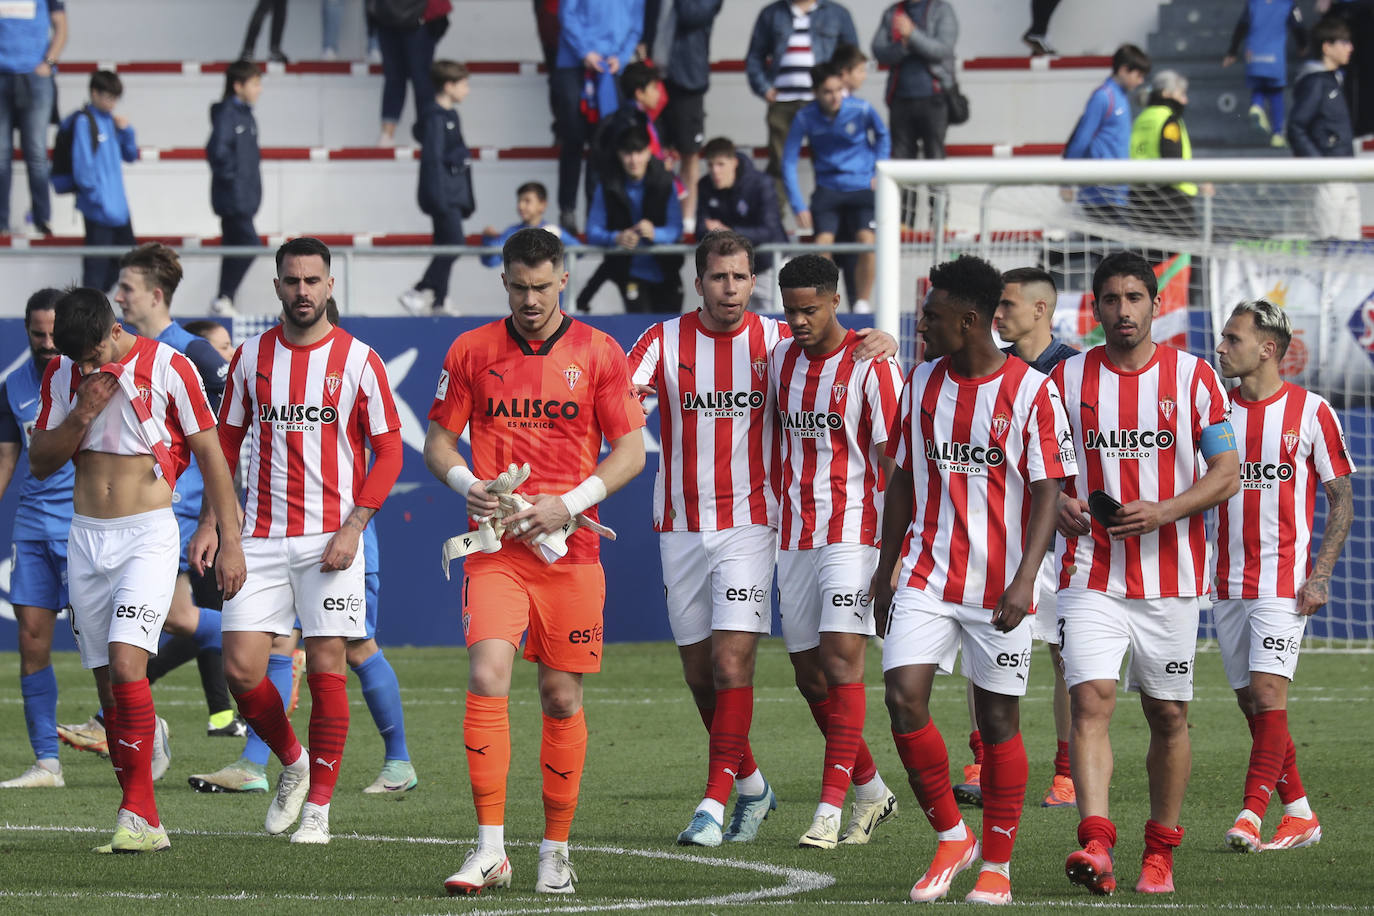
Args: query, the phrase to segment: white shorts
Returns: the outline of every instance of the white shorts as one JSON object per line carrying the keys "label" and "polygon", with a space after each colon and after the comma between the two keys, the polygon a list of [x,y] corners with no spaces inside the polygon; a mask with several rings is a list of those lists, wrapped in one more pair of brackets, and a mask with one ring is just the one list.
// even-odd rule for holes
{"label": "white shorts", "polygon": [[1215,601],[1212,606],[1212,614],[1225,672],[1231,687],[1235,689],[1249,686],[1251,671],[1283,676],[1292,682],[1297,666],[1300,646],[1309,618],[1297,613],[1297,600],[1293,598],[1268,597],[1255,599],[1232,599]]}
{"label": "white shorts", "polygon": [[68,537],[68,574],[72,629],[84,668],[93,669],[109,665],[108,645],[113,642],[126,643],[156,655],[176,584],[180,546],[180,529],[171,508],[166,508],[119,518],[103,519],[73,515]]}
{"label": "white shorts", "polygon": [[1054,551],[1050,550],[1039,569],[1036,582],[1037,594],[1036,614],[1030,615],[1031,629],[1034,639],[1058,646],[1059,638],[1056,619],[1057,607],[1057,590],[1058,586]]}
{"label": "white shorts", "polygon": [[771,591],[778,544],[777,530],[764,525],[747,525],[714,532],[660,532],[660,550],[668,618],[677,646],[696,644],[710,637],[712,630],[751,632],[767,635],[771,632]]}
{"label": "white shorts", "polygon": [[344,570],[320,572],[321,557],[333,534],[320,534],[286,537],[249,537],[242,539],[248,574],[244,587],[223,605],[222,631],[268,632],[283,635],[291,633],[295,620],[299,618],[304,636],[341,636],[351,639],[364,639],[366,632],[365,558],[361,543],[350,567]]}
{"label": "white shorts", "polygon": [[1082,588],[1068,588],[1059,592],[1057,613],[1063,639],[1061,647],[1066,685],[1071,687],[1090,680],[1118,680],[1125,655],[1130,649],[1127,688],[1160,700],[1187,701],[1193,697],[1193,676],[1199,619],[1199,601],[1196,597],[1129,599]]}
{"label": "white shorts", "polygon": [[872,637],[875,631],[869,588],[879,555],[879,548],[857,544],[830,544],[818,548],[805,550],[780,550],[778,556],[779,606],[783,639],[789,654],[819,647],[821,632],[851,633]]}
{"label": "white shorts", "polygon": [[919,664],[935,664],[941,673],[952,674],[955,655],[962,649],[964,674],[974,685],[991,692],[1007,696],[1023,696],[1026,692],[1031,656],[1032,639],[1030,623],[1024,621],[1009,633],[999,631],[990,622],[992,611],[976,605],[948,603],[924,591],[902,586],[895,594],[883,643],[883,671]]}

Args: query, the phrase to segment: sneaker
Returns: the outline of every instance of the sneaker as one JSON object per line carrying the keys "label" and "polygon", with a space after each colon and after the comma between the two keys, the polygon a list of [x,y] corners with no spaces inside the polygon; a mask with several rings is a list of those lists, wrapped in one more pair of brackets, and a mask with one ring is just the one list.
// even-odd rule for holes
{"label": "sneaker", "polygon": [[288,717],[293,714],[299,704],[300,688],[306,676],[307,664],[305,649],[298,648],[292,652],[292,680],[290,696],[286,709]]}
{"label": "sneaker", "polygon": [[1228,846],[1238,852],[1244,853],[1257,852],[1261,850],[1263,844],[1257,827],[1247,818],[1239,817],[1225,835],[1225,840]]}
{"label": "sneaker", "polygon": [[205,793],[245,793],[266,792],[268,785],[264,768],[241,757],[233,763],[211,773],[190,775],[188,782],[195,791]]}
{"label": "sneaker", "polygon": [[9,788],[31,788],[48,787],[57,788],[64,787],[65,783],[60,770],[54,772],[36,762],[20,776],[0,782],[0,789]]}
{"label": "sneaker", "polygon": [[290,843],[321,845],[326,845],[330,842],[329,817],[327,808],[311,803],[303,807],[299,826],[290,838]]}
{"label": "sneaker", "polygon": [[1053,779],[1051,786],[1042,802],[1042,807],[1051,808],[1076,807],[1076,789],[1071,777],[1056,775]]}
{"label": "sneaker", "polygon": [[509,887],[511,883],[512,868],[509,859],[502,850],[486,850],[479,847],[470,852],[458,871],[445,880],[445,889],[449,895],[476,894],[488,888]]}
{"label": "sneaker", "polygon": [[977,764],[969,764],[964,767],[964,782],[953,787],[953,793],[957,801],[961,804],[973,806],[981,808],[983,804],[980,781],[981,765]]}
{"label": "sneaker", "polygon": [[775,793],[765,779],[765,790],[757,796],[738,796],[733,809],[729,828],[723,835],[725,840],[731,842],[747,842],[754,839],[762,822],[767,818],[770,812],[777,809],[777,802]]}
{"label": "sneaker", "polygon": [[338,59],[338,51],[333,48],[324,48],[321,53],[321,59],[325,61],[334,61]]}
{"label": "sneaker", "polygon": [[57,725],[58,736],[61,741],[76,749],[94,752],[103,758],[109,758],[106,732],[103,721],[93,716],[86,723],[78,725]]}
{"label": "sneaker", "polygon": [[573,236],[579,235],[576,219],[576,214],[575,210],[560,210],[559,221],[560,228],[565,232]]}
{"label": "sneaker", "polygon": [[290,63],[290,61],[280,48],[275,48],[270,50],[269,55],[269,61],[285,65]]}
{"label": "sneaker", "polygon": [[397,794],[406,792],[413,788],[419,783],[413,766],[410,761],[394,760],[386,760],[380,774],[374,782],[362,791],[367,794]]}
{"label": "sneaker", "polygon": [[1285,136],[1281,134],[1273,134],[1270,139],[1270,146],[1274,148],[1287,148],[1289,144],[1288,143]]}
{"label": "sneaker", "polygon": [[556,850],[539,855],[538,874],[534,889],[536,893],[555,894],[573,894],[578,877],[571,865],[567,855]]}
{"label": "sneaker", "polygon": [[238,313],[234,306],[232,299],[224,295],[220,295],[215,298],[210,305],[210,311],[212,315],[223,317],[237,317]]}
{"label": "sneaker", "polygon": [[995,871],[985,869],[980,872],[973,890],[965,898],[966,903],[994,905],[1009,905],[1012,901],[1009,877],[1003,875]]}
{"label": "sneaker", "polygon": [[367,50],[366,62],[370,65],[376,64],[378,65],[382,63],[382,56],[379,47],[372,47]]}
{"label": "sneaker", "polygon": [[435,302],[435,293],[431,290],[407,289],[398,296],[398,300],[402,307],[412,315],[423,316],[432,314]]}
{"label": "sneaker", "polygon": [[723,840],[722,827],[710,814],[704,811],[696,811],[687,828],[678,835],[676,844],[686,846],[691,845],[707,847],[717,847],[721,845]]}
{"label": "sneaker", "polygon": [[302,748],[302,755],[298,763],[300,767],[284,767],[278,777],[276,794],[268,809],[265,821],[266,832],[275,836],[283,833],[296,822],[309,789],[308,751]]}
{"label": "sneaker", "polygon": [[1141,875],[1135,888],[1138,893],[1173,893],[1175,890],[1172,873],[1172,863],[1169,857],[1161,853],[1145,854],[1142,865]]}
{"label": "sneaker", "polygon": [[858,299],[853,304],[853,313],[858,314],[873,314],[873,307],[870,301],[866,299]]}
{"label": "sneaker", "polygon": [[215,727],[212,722],[207,723],[207,737],[223,737],[238,738],[245,737],[247,733],[247,726],[244,720],[235,715],[225,726]]}
{"label": "sneaker", "polygon": [[1085,887],[1094,894],[1109,895],[1115,891],[1116,883],[1113,872],[1114,865],[1112,850],[1096,840],[1090,840],[1084,849],[1076,850],[1069,855],[1066,861],[1066,874],[1071,882]]}
{"label": "sneaker", "polygon": [[1309,818],[1304,818],[1288,815],[1283,816],[1272,840],[1262,845],[1261,850],[1290,850],[1318,844],[1322,837],[1322,829],[1315,814]]}
{"label": "sneaker", "polygon": [[169,742],[170,730],[167,721],[161,717],[157,717],[155,723],[154,739],[152,746],[151,768],[152,780],[157,781],[164,777],[169,767],[171,759]]}
{"label": "sneaker", "polygon": [[931,865],[911,889],[910,898],[913,902],[928,902],[942,898],[948,893],[954,877],[971,866],[980,856],[980,845],[972,830],[965,826],[966,836],[963,840],[940,841]]}
{"label": "sneaker", "polygon": [[1030,48],[1032,56],[1046,56],[1058,53],[1053,47],[1048,44],[1046,36],[1039,34],[1035,34],[1028,31],[1021,38],[1022,42]]}
{"label": "sneaker", "polygon": [[97,853],[136,853],[161,851],[170,848],[170,843],[164,827],[151,827],[144,818],[122,808],[118,812],[116,829],[110,843],[94,848]]}
{"label": "sneaker", "polygon": [[885,799],[868,802],[856,799],[852,805],[850,818],[843,834],[839,841],[840,845],[858,845],[867,844],[877,826],[897,817],[898,805],[896,796],[889,791]]}
{"label": "sneaker", "polygon": [[833,849],[839,842],[839,815],[816,815],[810,828],[800,839],[797,844],[799,848]]}
{"label": "sneaker", "polygon": [[1251,105],[1248,111],[1249,118],[1252,124],[1258,130],[1268,134],[1272,133],[1269,117],[1263,107],[1258,105]]}

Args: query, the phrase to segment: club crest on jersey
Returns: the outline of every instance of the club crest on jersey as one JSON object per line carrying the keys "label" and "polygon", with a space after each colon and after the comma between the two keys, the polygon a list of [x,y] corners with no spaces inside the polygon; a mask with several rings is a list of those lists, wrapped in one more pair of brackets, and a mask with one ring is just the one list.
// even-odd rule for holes
{"label": "club crest on jersey", "polygon": [[1159,408],[1161,416],[1167,421],[1171,420],[1174,414],[1176,407],[1176,402],[1171,398],[1166,397],[1159,400]]}
{"label": "club crest on jersey", "polygon": [[342,385],[343,378],[340,371],[336,370],[327,374],[324,379],[324,385],[327,396],[332,398],[336,397]]}
{"label": "club crest on jersey", "polygon": [[999,440],[1004,439],[1010,427],[1010,419],[1005,412],[998,412],[991,421],[991,429],[994,439]]}
{"label": "club crest on jersey", "polygon": [[835,403],[839,403],[842,402],[847,392],[847,385],[843,384],[836,384],[832,386],[832,398]]}
{"label": "club crest on jersey", "polygon": [[762,357],[752,360],[752,366],[753,370],[760,379],[766,378],[767,368],[767,359]]}
{"label": "club crest on jersey", "polygon": [[137,386],[137,390],[140,398],[151,407],[153,398],[152,391],[149,386]]}
{"label": "club crest on jersey", "polygon": [[575,364],[571,364],[562,372],[570,390],[575,390],[577,383],[583,374],[583,370]]}
{"label": "club crest on jersey", "polygon": [[1299,433],[1295,430],[1290,428],[1283,433],[1282,440],[1285,451],[1291,453],[1297,449],[1300,439]]}

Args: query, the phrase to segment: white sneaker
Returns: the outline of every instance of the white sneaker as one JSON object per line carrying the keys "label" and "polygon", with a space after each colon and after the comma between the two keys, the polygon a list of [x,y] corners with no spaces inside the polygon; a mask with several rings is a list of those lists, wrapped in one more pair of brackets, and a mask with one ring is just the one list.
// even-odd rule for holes
{"label": "white sneaker", "polygon": [[268,834],[277,835],[283,833],[297,821],[309,789],[309,777],[308,750],[303,748],[300,759],[292,766],[284,767],[278,777],[276,793],[267,813],[265,821],[265,829]]}
{"label": "white sneaker", "polygon": [[367,53],[366,60],[368,64],[382,64],[382,55],[379,48],[370,48]]}
{"label": "white sneaker", "polygon": [[110,843],[95,847],[93,851],[101,854],[157,852],[169,848],[170,844],[164,826],[153,827],[142,817],[122,808],[118,811],[116,829]]}
{"label": "white sneaker", "polygon": [[321,59],[327,61],[335,61],[338,57],[338,52],[332,48],[326,48],[322,50]]}
{"label": "white sneaker", "polygon": [[539,855],[539,859],[537,880],[535,886],[535,893],[556,894],[574,894],[575,884],[578,879],[567,856],[561,852],[553,851]]}
{"label": "white sneaker", "polygon": [[425,290],[407,289],[398,296],[398,301],[405,310],[413,315],[424,316],[433,314],[435,298],[433,290]]}
{"label": "white sneaker", "polygon": [[394,148],[397,144],[397,142],[394,134],[388,134],[384,132],[379,136],[378,147],[383,148]]}
{"label": "white sneaker", "polygon": [[873,313],[873,308],[871,302],[866,299],[859,299],[854,302],[853,311],[856,314],[869,314]]}
{"label": "white sneaker", "polygon": [[59,771],[53,772],[36,762],[31,767],[18,777],[0,782],[0,788],[15,788],[64,787],[65,783],[59,767]]}
{"label": "white sneaker", "polygon": [[810,828],[798,841],[798,848],[832,849],[837,845],[839,838],[839,815],[818,815],[814,819]]}
{"label": "white sneaker", "polygon": [[299,827],[290,837],[290,843],[326,845],[330,842],[329,816],[327,808],[313,803],[306,803],[303,808]]}
{"label": "white sneaker", "polygon": [[232,299],[227,296],[222,295],[215,298],[210,305],[210,310],[211,314],[223,317],[236,317],[238,313],[234,306]]}
{"label": "white sneaker", "polygon": [[[502,849],[486,849],[479,847],[470,852],[457,872],[445,880],[445,887],[449,895],[476,894],[488,888],[509,887],[511,882],[512,869],[508,858]],[[541,875],[543,874],[541,858]]]}
{"label": "white sneaker", "polygon": [[169,768],[171,759],[169,739],[170,732],[167,720],[157,716],[152,747],[151,767],[152,781],[158,781],[163,777]]}
{"label": "white sneaker", "polygon": [[844,845],[860,845],[868,843],[876,826],[896,818],[898,813],[897,797],[890,790],[884,798],[872,801],[864,801],[856,798],[852,805],[850,819],[839,842]]}

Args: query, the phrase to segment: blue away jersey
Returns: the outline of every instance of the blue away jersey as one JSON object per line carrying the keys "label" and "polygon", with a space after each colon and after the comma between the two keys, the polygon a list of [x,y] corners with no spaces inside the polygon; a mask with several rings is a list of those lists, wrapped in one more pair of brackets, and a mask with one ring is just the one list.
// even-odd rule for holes
{"label": "blue away jersey", "polygon": [[[185,354],[195,366],[201,377],[211,408],[217,413],[227,379],[228,364],[208,341],[190,332],[174,321],[155,339]],[[189,518],[197,518],[200,512],[204,488],[202,475],[193,455],[186,470],[177,482],[173,496],[173,510],[178,515]]]}
{"label": "blue away jersey", "polygon": [[39,408],[41,375],[33,360],[29,359],[11,373],[0,386],[0,441],[20,442],[21,454],[10,486],[18,488],[19,502],[14,521],[12,540],[67,540],[73,511],[74,467],[70,461],[46,480],[35,479],[30,470],[27,453]]}

